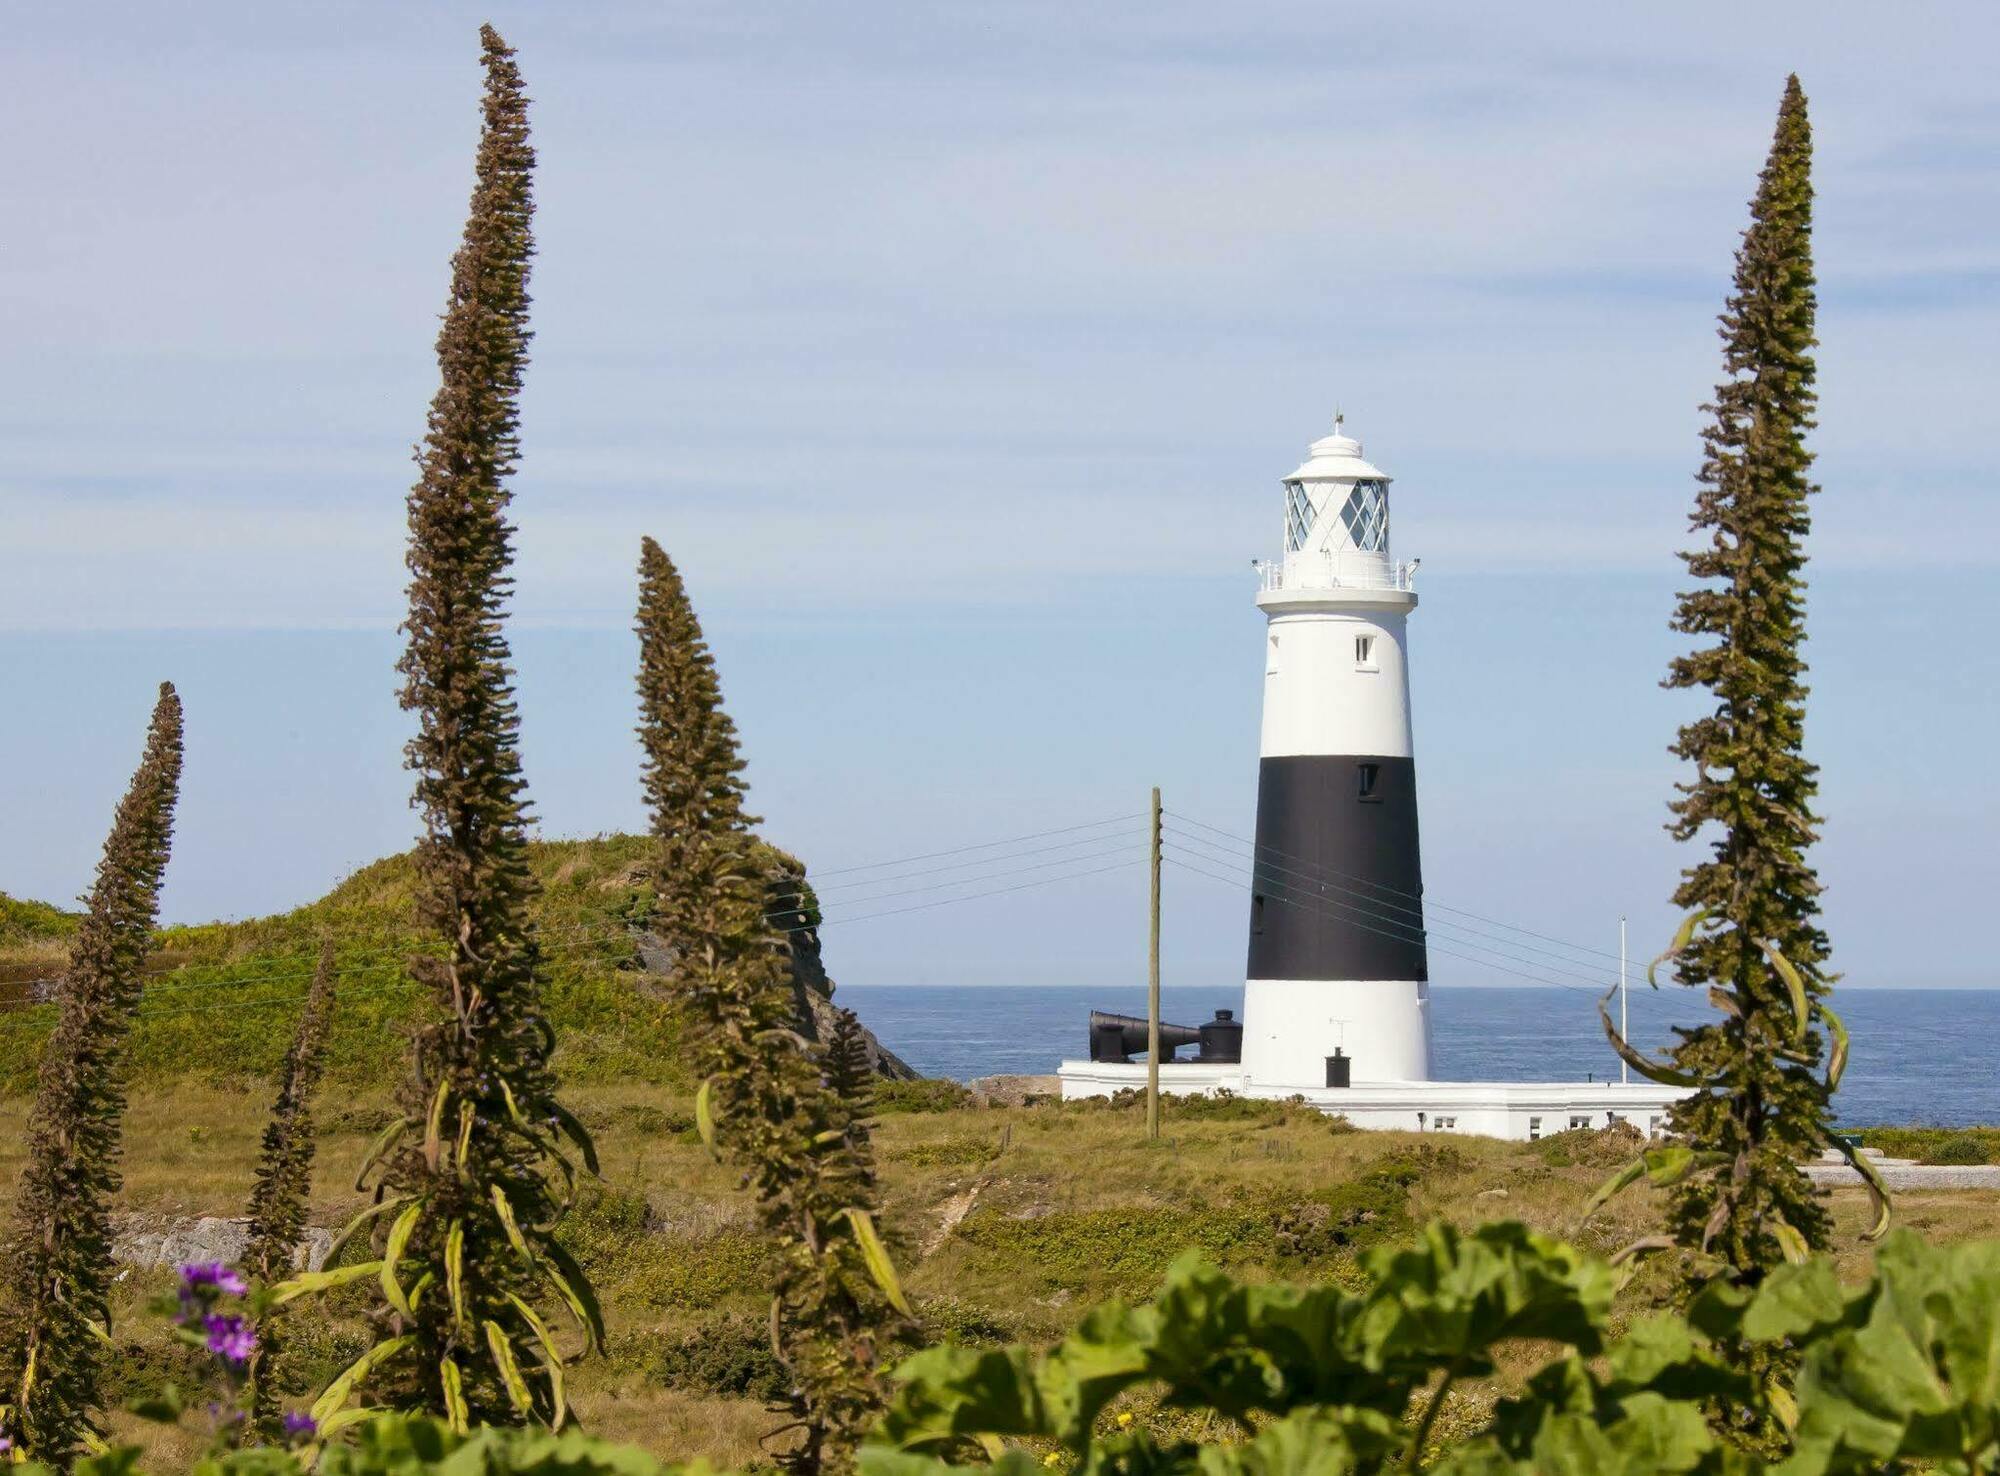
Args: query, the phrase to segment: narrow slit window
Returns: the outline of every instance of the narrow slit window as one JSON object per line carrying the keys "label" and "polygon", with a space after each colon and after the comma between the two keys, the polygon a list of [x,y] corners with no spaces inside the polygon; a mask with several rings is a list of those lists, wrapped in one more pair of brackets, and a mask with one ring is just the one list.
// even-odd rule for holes
{"label": "narrow slit window", "polygon": [[1375,668],[1375,637],[1371,635],[1357,635],[1355,639],[1355,660],[1358,668],[1371,670]]}
{"label": "narrow slit window", "polygon": [[1375,763],[1359,763],[1357,767],[1357,791],[1359,800],[1379,802],[1381,796],[1379,787],[1380,773],[1380,765]]}

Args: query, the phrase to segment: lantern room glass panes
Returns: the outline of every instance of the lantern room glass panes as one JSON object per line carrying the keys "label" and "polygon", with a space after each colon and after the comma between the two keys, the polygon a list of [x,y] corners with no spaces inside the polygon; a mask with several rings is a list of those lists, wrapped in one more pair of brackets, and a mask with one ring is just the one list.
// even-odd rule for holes
{"label": "lantern room glass panes", "polygon": [[1302,483],[1289,481],[1286,485],[1286,526],[1285,547],[1287,552],[1296,552],[1304,547],[1314,520],[1314,509],[1310,498]]}
{"label": "lantern room glass panes", "polygon": [[1388,541],[1387,483],[1373,478],[1356,482],[1341,509],[1341,518],[1353,547],[1363,552],[1381,552],[1386,550]]}

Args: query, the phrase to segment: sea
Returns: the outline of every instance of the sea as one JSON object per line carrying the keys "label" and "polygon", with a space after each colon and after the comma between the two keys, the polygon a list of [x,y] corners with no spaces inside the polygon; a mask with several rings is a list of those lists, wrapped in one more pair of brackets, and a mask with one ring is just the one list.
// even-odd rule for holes
{"label": "sea", "polygon": [[[1994,1067],[2000,1041],[2000,991],[1841,988],[1833,1001],[1851,1034],[1851,1059],[1833,1105],[1843,1127],[2000,1125],[2000,1074]],[[923,1074],[963,1080],[989,1075],[1053,1073],[1059,1061],[1087,1055],[1087,1016],[1092,1007],[1143,1016],[1144,984],[1129,987],[1011,986],[840,986],[837,995],[892,1050]],[[1604,1038],[1593,993],[1542,988],[1435,987],[1432,992],[1433,1074],[1441,1080],[1573,1080],[1616,1077],[1620,1064]],[[1673,1025],[1702,1023],[1707,1006],[1700,995],[1679,985],[1653,990],[1641,984],[1629,991],[1631,1037],[1643,1050],[1671,1045]],[[1243,990],[1237,987],[1163,987],[1162,1019],[1197,1026],[1223,1007],[1241,1014]]]}

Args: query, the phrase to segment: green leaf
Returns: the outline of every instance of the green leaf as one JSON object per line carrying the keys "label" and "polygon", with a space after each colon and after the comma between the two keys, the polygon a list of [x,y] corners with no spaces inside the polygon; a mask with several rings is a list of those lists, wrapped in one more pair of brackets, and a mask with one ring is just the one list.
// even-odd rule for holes
{"label": "green leaf", "polygon": [[1606,1006],[1615,988],[1598,1001],[1598,1011],[1603,1030],[1615,1053],[1635,1070],[1650,1080],[1662,1085],[1698,1089],[1705,1084],[1701,1078],[1677,1071],[1662,1063],[1653,1060],[1636,1050],[1625,1040],[1611,1020]]}
{"label": "green leaf", "polygon": [[522,1257],[532,1263],[535,1258],[529,1245],[519,1228],[511,1204],[500,1184],[496,1183],[491,1186],[490,1195],[510,1244]]}
{"label": "green leaf", "polygon": [[712,1108],[712,1092],[713,1082],[712,1078],[703,1081],[697,1090],[693,1104],[697,1131],[701,1141],[713,1157],[720,1158],[716,1137],[716,1128]]}
{"label": "green leaf", "polygon": [[322,1293],[380,1274],[384,1263],[380,1261],[372,1261],[329,1270],[303,1273],[271,1288],[268,1303],[271,1307],[281,1306],[300,1297]]}
{"label": "green leaf", "polygon": [[1684,917],[1667,949],[1648,964],[1645,971],[1649,986],[1655,989],[1659,988],[1656,974],[1659,966],[1676,957],[1688,947],[1697,928],[1709,915],[1709,909],[1703,908],[1690,913]]}
{"label": "green leaf", "polygon": [[1756,1289],[1742,1315],[1741,1335],[1751,1342],[1802,1342],[1819,1331],[1843,1321],[1848,1305],[1830,1259],[1809,1259],[1775,1268]]}
{"label": "green leaf", "polygon": [[1756,944],[1787,987],[1794,1013],[1791,1036],[1794,1045],[1805,1039],[1811,1014],[1811,1006],[1803,979],[1795,967],[1778,948],[1762,939]]}
{"label": "green leaf", "polygon": [[525,1415],[532,1415],[533,1403],[531,1392],[520,1371],[510,1340],[498,1323],[488,1319],[483,1322],[483,1329],[488,1348],[502,1377],[502,1381],[516,1410]]}
{"label": "green leaf", "polygon": [[548,1107],[559,1128],[576,1146],[582,1155],[585,1167],[593,1175],[600,1174],[600,1167],[592,1136],[573,1112],[559,1102],[551,1101]]}
{"label": "green leaf", "polygon": [[407,1317],[414,1315],[412,1307],[396,1275],[397,1266],[423,1212],[423,1202],[417,1201],[408,1205],[392,1226],[380,1267],[379,1279],[385,1297],[393,1307]]}
{"label": "green leaf", "polygon": [[354,1187],[357,1192],[363,1189],[369,1172],[388,1151],[412,1126],[407,1118],[400,1118],[386,1126],[371,1144],[365,1155],[357,1172]]}
{"label": "green leaf", "polygon": [[1625,1189],[1647,1175],[1647,1164],[1643,1155],[1631,1160],[1601,1185],[1586,1204],[1579,1220],[1579,1224],[1587,1222],[1600,1208]]}
{"label": "green leaf", "polygon": [[914,1317],[902,1290],[893,1262],[867,1211],[857,1206],[849,1206],[843,1213],[860,1249],[871,1276],[891,1306],[906,1317]]}
{"label": "green leaf", "polygon": [[1842,1136],[1835,1134],[1829,1136],[1828,1141],[1863,1179],[1869,1191],[1875,1218],[1868,1230],[1862,1233],[1865,1240],[1880,1240],[1889,1230],[1892,1219],[1891,1203],[1887,1187],[1873,1163]]}
{"label": "green leaf", "polygon": [[442,1121],[449,1094],[450,1082],[447,1078],[439,1082],[427,1115],[423,1145],[423,1154],[427,1167],[433,1172],[438,1171],[442,1150]]}
{"label": "green leaf", "polygon": [[1815,1001],[1815,1009],[1827,1027],[1832,1040],[1827,1066],[1826,1089],[1830,1094],[1837,1088],[1846,1068],[1850,1049],[1849,1034],[1841,1018],[1824,1000]]}
{"label": "green leaf", "polygon": [[461,1372],[456,1362],[448,1354],[439,1363],[440,1385],[450,1428],[457,1434],[467,1434],[469,1425],[469,1416],[463,1393]]}
{"label": "green leaf", "polygon": [[414,1345],[416,1339],[413,1334],[402,1334],[379,1343],[362,1354],[328,1385],[311,1407],[310,1415],[317,1425],[323,1426],[346,1402],[358,1382],[379,1365]]}
{"label": "green leaf", "polygon": [[464,1286],[463,1281],[464,1225],[462,1220],[453,1219],[447,1232],[445,1261],[447,1284],[454,1322],[462,1324],[465,1320]]}
{"label": "green leaf", "polygon": [[1799,1265],[1806,1263],[1810,1256],[1810,1249],[1803,1235],[1781,1215],[1773,1211],[1770,1221],[1770,1227],[1779,1244],[1781,1252],[1790,1264]]}
{"label": "green leaf", "polygon": [[323,1261],[323,1266],[333,1266],[358,1231],[376,1218],[409,1202],[413,1196],[405,1194],[380,1200],[361,1211],[350,1220],[335,1237]]}
{"label": "green leaf", "polygon": [[605,1330],[601,1308],[589,1279],[567,1248],[552,1239],[544,1247],[546,1263],[542,1271],[586,1333],[587,1345],[601,1351],[605,1341]]}
{"label": "green leaf", "polygon": [[507,1298],[534,1333],[543,1353],[543,1368],[550,1385],[552,1408],[551,1426],[558,1429],[564,1424],[567,1410],[563,1361],[554,1339],[546,1324],[533,1307],[516,1294],[509,1292]]}

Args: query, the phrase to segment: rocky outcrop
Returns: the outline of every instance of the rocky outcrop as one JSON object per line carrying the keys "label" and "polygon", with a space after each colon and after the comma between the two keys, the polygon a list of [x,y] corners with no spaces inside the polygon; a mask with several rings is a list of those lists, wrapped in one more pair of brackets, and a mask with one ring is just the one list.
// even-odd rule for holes
{"label": "rocky outcrop", "polygon": [[[247,1251],[249,1221],[244,1218],[201,1217],[196,1219],[163,1221],[128,1215],[114,1221],[113,1259],[121,1264],[145,1268],[216,1262],[240,1265]],[[309,1270],[320,1270],[334,1237],[334,1230],[310,1226],[294,1255],[294,1267]]]}
{"label": "rocky outcrop", "polygon": [[[840,1006],[834,1001],[835,985],[826,971],[817,929],[818,905],[801,863],[785,852],[760,842],[757,848],[766,868],[766,894],[770,901],[770,914],[785,933],[790,956],[796,1028],[803,1037],[818,1044],[830,1037]],[[920,1074],[884,1046],[862,1021],[862,1037],[871,1067],[884,1079],[917,1080]],[[638,935],[640,960],[649,973],[666,978],[675,972],[676,956],[671,946],[655,933],[643,932]]]}

